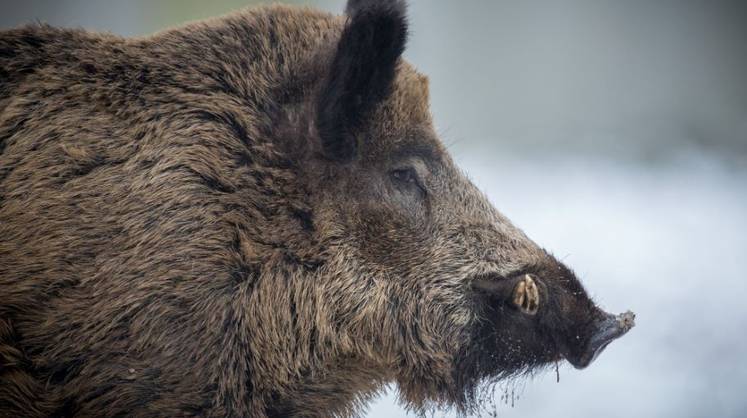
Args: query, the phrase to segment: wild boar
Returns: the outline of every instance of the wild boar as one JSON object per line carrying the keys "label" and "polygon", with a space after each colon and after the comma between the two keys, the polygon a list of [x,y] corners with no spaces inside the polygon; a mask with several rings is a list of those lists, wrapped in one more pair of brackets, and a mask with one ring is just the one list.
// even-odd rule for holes
{"label": "wild boar", "polygon": [[404,1],[350,0],[344,17],[281,5],[253,9],[135,39],[34,24],[0,33],[0,416],[206,416],[213,417],[352,416],[389,382],[396,382],[404,402],[416,409],[436,405],[471,410],[480,383],[520,374],[563,359],[583,368],[611,341],[632,327],[632,315],[613,316],[596,307],[572,272],[501,215],[455,165],[434,131],[429,111],[428,80],[401,58],[409,34]]}

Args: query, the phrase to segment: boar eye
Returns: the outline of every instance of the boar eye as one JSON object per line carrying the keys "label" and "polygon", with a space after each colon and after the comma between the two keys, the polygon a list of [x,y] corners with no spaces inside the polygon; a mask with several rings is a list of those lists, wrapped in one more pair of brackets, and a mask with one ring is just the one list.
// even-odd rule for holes
{"label": "boar eye", "polygon": [[394,179],[399,182],[408,183],[415,183],[417,182],[416,178],[416,174],[413,168],[405,168],[403,169],[397,169],[392,171],[391,174]]}
{"label": "boar eye", "polygon": [[402,168],[393,170],[390,173],[392,179],[398,186],[414,189],[423,194],[425,194],[425,190],[421,183],[419,179],[416,171],[411,167]]}

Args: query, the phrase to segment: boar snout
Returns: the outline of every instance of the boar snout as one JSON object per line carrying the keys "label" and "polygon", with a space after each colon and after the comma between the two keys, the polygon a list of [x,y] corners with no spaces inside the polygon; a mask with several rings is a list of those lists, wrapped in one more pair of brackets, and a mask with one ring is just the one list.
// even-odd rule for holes
{"label": "boar snout", "polygon": [[635,324],[635,313],[628,311],[618,315],[614,315],[607,313],[599,320],[594,325],[595,328],[587,346],[580,356],[567,356],[567,360],[577,369],[582,369],[590,365],[607,346],[613,341],[628,332]]}

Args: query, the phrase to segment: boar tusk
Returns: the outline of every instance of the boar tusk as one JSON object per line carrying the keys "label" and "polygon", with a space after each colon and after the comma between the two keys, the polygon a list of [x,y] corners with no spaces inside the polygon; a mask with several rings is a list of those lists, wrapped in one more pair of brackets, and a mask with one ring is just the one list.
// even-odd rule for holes
{"label": "boar tusk", "polygon": [[514,292],[513,302],[521,312],[530,315],[534,315],[538,312],[540,299],[537,284],[530,274],[526,274],[516,286]]}

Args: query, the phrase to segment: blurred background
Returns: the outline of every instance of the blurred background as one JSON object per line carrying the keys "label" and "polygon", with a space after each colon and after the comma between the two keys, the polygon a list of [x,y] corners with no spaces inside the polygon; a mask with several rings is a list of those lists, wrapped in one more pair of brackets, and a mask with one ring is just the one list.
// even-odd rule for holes
{"label": "blurred background", "polygon": [[[406,57],[430,78],[432,108],[439,131],[456,159],[499,209],[537,241],[575,269],[597,301],[610,311],[634,310],[639,324],[624,338],[611,345],[589,369],[579,372],[566,364],[559,367],[560,382],[552,371],[528,380],[507,383],[496,391],[493,403],[482,415],[505,417],[747,417],[747,209],[747,1],[629,0],[478,1],[411,0],[411,39]],[[183,1],[171,0],[103,1],[97,0],[43,1],[0,2],[0,29],[37,20],[57,25],[107,31],[126,36],[143,35],[190,20],[219,15],[256,2],[243,0]],[[399,405],[394,387],[369,406],[368,417],[414,417]],[[288,1],[339,13],[344,7],[344,0]],[[436,411],[433,416],[454,416],[452,411]]]}

